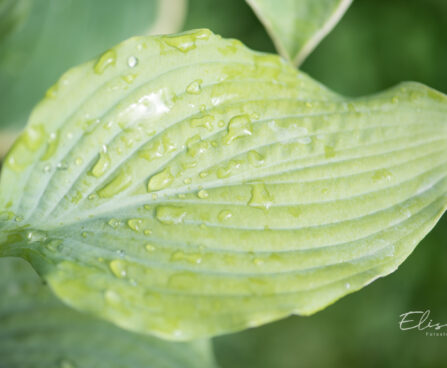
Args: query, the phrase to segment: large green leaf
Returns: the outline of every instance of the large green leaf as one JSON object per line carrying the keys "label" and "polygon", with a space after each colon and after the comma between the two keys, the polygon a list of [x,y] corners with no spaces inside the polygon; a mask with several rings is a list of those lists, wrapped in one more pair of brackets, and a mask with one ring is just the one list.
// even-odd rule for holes
{"label": "large green leaf", "polygon": [[178,340],[213,335],[257,325],[291,314],[311,314],[397,268],[442,214],[446,205],[447,96],[420,84],[406,83],[378,95],[353,100],[334,94],[276,56],[250,51],[237,41],[221,39],[206,29],[172,36],[133,38],[104,53],[99,59],[68,71],[59,81],[57,93],[48,96],[33,112],[26,129],[6,158],[0,182],[0,207],[4,208],[0,237],[0,254],[21,256],[29,260],[60,298],[77,309],[86,310],[126,328]]}
{"label": "large green leaf", "polygon": [[177,367],[204,368],[215,367],[214,361],[208,340],[188,343],[169,342],[152,337],[133,333],[120,329],[108,323],[77,312],[65,306],[52,295],[47,287],[43,285],[40,279],[26,262],[18,259],[6,258],[0,260],[0,367],[5,368],[126,368],[132,367],[171,368]]}
{"label": "large green leaf", "polygon": [[[185,0],[132,0],[128,1],[114,0],[1,0],[0,5],[0,128],[17,129],[23,127],[32,108],[42,97],[44,93],[57,79],[65,71],[70,67],[95,57],[99,50],[105,49],[133,35],[150,32],[169,33],[179,31],[185,11]],[[50,95],[55,90],[49,90]]]}
{"label": "large green leaf", "polygon": [[271,37],[279,53],[286,58],[291,60],[295,65],[299,65],[313,50],[318,44],[332,29],[340,19],[353,0],[284,0],[280,2],[273,0],[245,0],[253,9]]}

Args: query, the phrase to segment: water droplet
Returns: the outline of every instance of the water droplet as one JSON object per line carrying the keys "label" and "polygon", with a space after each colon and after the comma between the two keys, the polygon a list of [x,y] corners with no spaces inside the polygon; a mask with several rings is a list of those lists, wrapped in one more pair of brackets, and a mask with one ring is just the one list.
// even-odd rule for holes
{"label": "water droplet", "polygon": [[200,79],[199,79],[192,82],[187,86],[186,91],[187,93],[192,94],[200,94],[201,90],[201,85],[203,81]]}
{"label": "water droplet", "polygon": [[375,181],[389,181],[391,180],[393,175],[392,174],[389,170],[385,169],[378,169],[380,170],[376,170],[372,178]]}
{"label": "water droplet", "polygon": [[30,230],[32,231],[28,231],[27,235],[26,235],[28,242],[32,243],[35,242],[41,242],[46,240],[47,239],[47,235],[45,232],[34,230]]}
{"label": "water droplet", "polygon": [[173,224],[177,224],[182,223],[187,214],[187,210],[182,207],[172,206],[160,206],[156,208],[156,217],[161,223],[170,225]]}
{"label": "water droplet", "polygon": [[156,245],[155,247],[153,244],[146,244],[145,247],[146,250],[151,253],[152,251],[153,253],[156,249]]}
{"label": "water droplet", "polygon": [[44,173],[49,173],[51,170],[51,165],[45,165],[43,169]]}
{"label": "water droplet", "polygon": [[125,251],[121,249],[119,250],[116,251],[116,252],[118,256],[118,257],[123,258],[124,258],[125,254]]}
{"label": "water droplet", "polygon": [[110,268],[112,272],[115,276],[119,278],[123,278],[126,277],[127,273],[126,264],[124,261],[120,260],[114,260],[110,262]]}
{"label": "water droplet", "polygon": [[21,216],[16,216],[15,219],[16,222],[21,222],[25,219]]}
{"label": "water droplet", "polygon": [[198,128],[196,127],[204,128],[208,130],[212,130],[213,128],[214,116],[207,114],[196,117],[190,120],[190,126],[193,128]]}
{"label": "water droplet", "polygon": [[345,285],[346,290],[347,289],[350,289],[351,287],[350,283],[348,281]]}
{"label": "water droplet", "polygon": [[166,36],[162,38],[165,43],[170,46],[175,48],[181,52],[186,53],[196,48],[196,41],[201,39],[205,40],[209,38],[212,33],[208,30],[202,29],[192,32],[194,33],[185,33],[180,35]]}
{"label": "water droplet", "polygon": [[222,166],[217,169],[216,176],[219,178],[226,178],[232,175],[233,174],[233,170],[238,169],[239,169],[241,165],[240,161],[231,160],[226,166]]}
{"label": "water droplet", "polygon": [[95,73],[97,74],[101,74],[109,67],[115,65],[116,61],[116,51],[112,49],[110,49],[102,54],[97,61],[93,68]]}
{"label": "water droplet", "polygon": [[123,191],[129,187],[132,183],[132,177],[127,171],[123,170],[109,183],[102,188],[98,191],[99,196],[103,198],[109,198]]}
{"label": "water droplet", "polygon": [[135,56],[130,56],[127,61],[128,66],[131,68],[133,68],[137,66],[139,61]]}
{"label": "water droplet", "polygon": [[252,185],[251,198],[248,203],[249,206],[267,209],[269,209],[273,202],[273,199],[271,195],[268,191],[264,184],[260,183],[261,184],[256,184]]}
{"label": "water droplet", "polygon": [[119,294],[112,290],[107,290],[104,295],[105,299],[108,303],[116,305],[120,305],[121,301],[121,296],[120,298]]}
{"label": "water droplet", "polygon": [[148,183],[148,192],[161,190],[166,188],[173,182],[174,178],[172,174],[171,173],[169,168],[165,168],[164,170],[155,175],[151,177]]}
{"label": "water droplet", "polygon": [[255,258],[254,257],[253,262],[256,266],[262,266],[264,264],[264,260],[260,258]]}
{"label": "water droplet", "polygon": [[53,132],[48,136],[47,147],[45,153],[40,160],[45,161],[51,158],[55,153],[59,144],[59,133],[55,132]]}
{"label": "water droplet", "polygon": [[183,182],[184,182],[184,184],[188,185],[192,183],[192,179],[190,178],[185,178]]}
{"label": "water droplet", "polygon": [[249,151],[247,156],[248,158],[249,164],[255,167],[259,167],[263,165],[264,163],[264,157],[256,151],[254,150],[250,150],[252,151]]}
{"label": "water droplet", "polygon": [[148,229],[147,229],[143,231],[144,235],[147,235],[148,236],[152,234],[152,230]]}
{"label": "water droplet", "polygon": [[198,197],[202,199],[204,199],[208,198],[209,195],[207,191],[202,189],[203,190],[200,190],[197,194]]}
{"label": "water droplet", "polygon": [[142,230],[143,223],[142,219],[129,219],[127,225],[128,223],[129,228],[130,228],[134,231],[138,232]]}
{"label": "water droplet", "polygon": [[104,151],[100,152],[99,157],[96,163],[92,169],[91,171],[92,175],[98,178],[104,175],[107,170],[110,166],[111,162],[110,157],[106,150]]}
{"label": "water droplet", "polygon": [[63,171],[68,169],[68,165],[66,163],[62,162],[61,162],[57,164],[56,167],[57,170]]}
{"label": "water droplet", "polygon": [[120,221],[114,218],[113,218],[109,220],[108,223],[109,226],[115,229],[120,225]]}
{"label": "water droplet", "polygon": [[84,160],[80,157],[77,157],[75,160],[75,164],[78,166],[82,165],[83,161]]}
{"label": "water droplet", "polygon": [[199,173],[200,178],[204,178],[208,176],[210,174],[206,171],[203,171]]}
{"label": "water droplet", "polygon": [[182,251],[175,251],[177,252],[173,253],[170,259],[172,261],[185,261],[189,263],[195,264],[199,264],[202,262],[202,258],[201,254],[193,253],[186,253]]}
{"label": "water droplet", "polygon": [[231,144],[235,140],[244,137],[252,135],[252,124],[249,115],[239,115],[232,118],[229,123],[228,128],[228,132],[224,139],[224,144]]}
{"label": "water droplet", "polygon": [[221,222],[228,220],[233,216],[232,212],[229,210],[223,210],[219,212],[218,216],[218,220]]}

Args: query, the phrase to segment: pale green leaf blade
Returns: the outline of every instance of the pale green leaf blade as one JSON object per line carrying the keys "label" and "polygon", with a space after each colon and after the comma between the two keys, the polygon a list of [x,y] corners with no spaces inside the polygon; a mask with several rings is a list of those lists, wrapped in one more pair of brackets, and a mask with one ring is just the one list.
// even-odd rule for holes
{"label": "pale green leaf blade", "polygon": [[301,64],[304,60],[313,50],[318,44],[334,27],[343,15],[353,0],[286,0],[279,2],[275,0],[246,0],[265,27],[280,54],[291,61],[296,65]]}
{"label": "pale green leaf blade", "polygon": [[0,224],[0,254],[22,256],[29,260],[60,298],[77,309],[86,310],[126,328],[178,340],[214,335],[257,325],[291,314],[311,314],[397,268],[442,214],[446,205],[447,96],[420,84],[406,83],[374,96],[352,99],[336,95],[276,56],[250,51],[237,41],[221,39],[205,29],[177,35],[131,39],[104,53],[99,59],[70,70],[61,78],[57,95],[45,99],[35,108],[26,129],[6,158],[0,182],[0,205],[4,210]]}
{"label": "pale green leaf blade", "polygon": [[23,128],[32,108],[42,97],[47,89],[50,94],[54,92],[50,87],[64,71],[71,67],[96,57],[99,51],[110,47],[135,34],[145,34],[149,32],[166,33],[179,32],[186,12],[186,0],[132,0],[128,1],[114,0],[78,0],[74,1],[60,0],[1,0],[0,5],[0,119],[0,128],[11,130]]}
{"label": "pale green leaf blade", "polygon": [[0,260],[0,367],[15,368],[99,368],[145,367],[158,368],[211,368],[216,366],[213,359],[209,341],[201,341],[186,343],[171,342],[144,335],[132,333],[118,328],[108,323],[77,312],[66,306],[56,299],[28,264],[21,259],[5,258]]}

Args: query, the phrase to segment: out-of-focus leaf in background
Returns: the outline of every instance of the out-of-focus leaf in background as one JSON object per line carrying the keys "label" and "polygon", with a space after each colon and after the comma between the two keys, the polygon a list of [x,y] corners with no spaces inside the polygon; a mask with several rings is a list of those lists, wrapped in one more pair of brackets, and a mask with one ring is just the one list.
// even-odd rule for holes
{"label": "out-of-focus leaf in background", "polygon": [[130,0],[126,1],[116,0],[1,0],[0,5],[0,103],[0,129],[17,130],[23,128],[31,109],[43,96],[45,92],[56,80],[59,75],[70,67],[90,59],[115,44],[131,36],[150,32],[169,33],[177,31],[181,24],[186,11],[185,0]]}
{"label": "out-of-focus leaf in background", "polygon": [[332,29],[337,24],[353,0],[284,0],[279,2],[276,0],[246,0],[264,25],[267,31],[271,37],[279,53],[295,65],[299,65],[318,44]]}
{"label": "out-of-focus leaf in background", "polygon": [[5,258],[0,260],[0,368],[117,368],[140,367],[163,368],[213,368],[215,364],[209,342],[205,340],[187,343],[174,343],[147,336],[130,333],[105,322],[80,313],[64,305],[52,295],[48,287],[43,285],[41,280],[28,264],[21,259]]}

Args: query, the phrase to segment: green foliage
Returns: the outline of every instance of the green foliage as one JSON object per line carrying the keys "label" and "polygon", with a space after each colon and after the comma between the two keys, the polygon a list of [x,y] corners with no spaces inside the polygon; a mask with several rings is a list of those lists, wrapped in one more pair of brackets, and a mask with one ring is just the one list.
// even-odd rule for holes
{"label": "green foliage", "polygon": [[210,368],[215,366],[209,344],[205,341],[186,343],[176,343],[168,342],[152,337],[130,333],[107,323],[75,311],[58,301],[26,262],[18,259],[5,258],[0,260],[0,317],[1,321],[0,340],[0,367],[15,368],[47,368],[51,367],[64,368],[117,368],[140,367],[163,368]]}
{"label": "green foliage", "polygon": [[420,84],[406,83],[375,96],[351,100],[335,94],[273,55],[253,52],[234,40],[224,40],[205,29],[172,36],[133,38],[105,52],[100,58],[68,71],[56,85],[55,92],[40,103],[31,116],[28,126],[5,160],[0,185],[0,203],[3,213],[0,254],[22,256],[29,260],[61,299],[78,309],[88,311],[128,329],[179,340],[215,335],[254,326],[292,314],[311,314],[342,297],[395,270],[439,219],[446,206],[446,96]]}
{"label": "green foliage", "polygon": [[18,129],[23,127],[32,108],[42,97],[45,91],[68,68],[95,57],[99,52],[131,36],[148,32],[157,21],[158,0],[132,0],[128,1],[110,0],[78,0],[74,1],[62,0],[3,0],[0,4],[0,112],[0,128]]}
{"label": "green foliage", "polygon": [[285,0],[279,5],[278,1],[272,0],[246,0],[254,10],[272,38],[279,53],[286,58],[292,61],[295,65],[299,65],[313,50],[318,44],[331,30],[342,16],[353,0]]}

